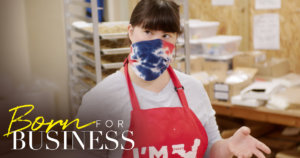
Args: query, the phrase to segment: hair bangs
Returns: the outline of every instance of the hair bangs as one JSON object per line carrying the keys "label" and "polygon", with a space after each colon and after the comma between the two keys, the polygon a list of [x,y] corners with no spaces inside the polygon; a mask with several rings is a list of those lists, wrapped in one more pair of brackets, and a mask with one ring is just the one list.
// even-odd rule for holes
{"label": "hair bangs", "polygon": [[130,22],[133,26],[140,26],[143,28],[151,30],[160,30],[166,32],[175,32],[179,34],[181,33],[180,21],[179,12],[179,6],[175,3],[171,1],[163,0],[142,0],[137,6],[133,12],[132,15]]}
{"label": "hair bangs", "polygon": [[154,11],[149,14],[143,20],[141,24],[142,27],[146,29],[155,30],[160,30],[166,32],[173,32],[180,33],[180,24],[178,20],[178,17],[175,17],[174,14],[169,12],[169,10],[157,10],[159,11]]}

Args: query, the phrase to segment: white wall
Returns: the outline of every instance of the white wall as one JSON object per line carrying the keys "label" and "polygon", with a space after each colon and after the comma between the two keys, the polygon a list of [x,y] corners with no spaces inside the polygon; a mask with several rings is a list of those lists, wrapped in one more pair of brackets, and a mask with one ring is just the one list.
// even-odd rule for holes
{"label": "white wall", "polygon": [[[12,106],[16,106],[11,101],[10,96],[14,94],[14,90],[18,87],[27,83],[31,80],[31,72],[28,49],[27,41],[27,32],[24,0],[0,0],[0,114],[1,118],[0,125],[0,132],[3,133],[7,132],[7,128],[11,118],[9,110]],[[5,140],[3,136],[0,141],[0,153],[8,152],[11,148],[11,141]]]}
{"label": "white wall", "polygon": [[[2,95],[12,96],[12,89],[27,85],[31,82],[35,81],[36,78],[40,78],[48,81],[57,87],[55,93],[53,107],[46,107],[55,111],[54,114],[57,118],[69,118],[68,88],[67,67],[67,60],[65,48],[63,5],[63,0],[0,0],[0,17],[1,23],[0,28],[0,84],[1,86],[0,101],[4,99]],[[15,102],[11,103],[12,98],[4,104],[17,104]],[[34,98],[33,100],[41,102],[45,101],[39,98]],[[23,99],[29,96],[24,94]],[[5,85],[5,89],[1,87]],[[39,96],[40,94],[35,95]]]}
{"label": "white wall", "polygon": [[27,31],[25,9],[25,0],[0,0],[0,19],[1,23],[0,28],[0,71],[0,75],[2,79],[7,78],[16,86],[23,84],[27,82],[31,79],[31,75],[30,64],[28,53],[28,42],[27,37],[28,39]]}
{"label": "white wall", "polygon": [[104,14],[106,21],[129,21],[129,4],[128,0],[106,0],[104,1],[105,9]]}
{"label": "white wall", "polygon": [[32,72],[35,77],[42,78],[46,79],[54,83],[58,88],[55,94],[56,116],[60,118],[64,118],[69,117],[68,92],[68,81],[67,58],[65,46],[64,16],[63,13],[63,0],[26,0],[25,3],[27,23],[28,39],[28,49]]}

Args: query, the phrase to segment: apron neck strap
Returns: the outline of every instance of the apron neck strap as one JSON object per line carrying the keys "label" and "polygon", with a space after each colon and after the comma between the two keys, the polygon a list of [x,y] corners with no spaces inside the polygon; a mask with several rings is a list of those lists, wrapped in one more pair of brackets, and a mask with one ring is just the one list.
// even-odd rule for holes
{"label": "apron neck strap", "polygon": [[[135,92],[129,75],[128,70],[128,62],[129,64],[128,58],[126,58],[123,64],[124,64],[124,72],[128,87],[130,98],[133,110],[140,110],[140,106]],[[175,87],[175,89],[177,93],[183,107],[186,108],[188,107],[188,105],[184,92],[184,88],[181,84],[176,75],[170,64],[169,67],[167,69],[171,79]]]}
{"label": "apron neck strap", "polygon": [[126,58],[124,62],[124,72],[128,87],[130,98],[133,110],[140,110],[140,106],[136,96],[136,94],[133,87],[128,71],[128,58]]}
{"label": "apron neck strap", "polygon": [[169,73],[170,77],[172,80],[175,87],[175,90],[177,93],[183,107],[188,108],[188,105],[186,97],[184,92],[184,88],[181,84],[174,71],[172,67],[171,66],[170,64],[169,67],[167,69]]}

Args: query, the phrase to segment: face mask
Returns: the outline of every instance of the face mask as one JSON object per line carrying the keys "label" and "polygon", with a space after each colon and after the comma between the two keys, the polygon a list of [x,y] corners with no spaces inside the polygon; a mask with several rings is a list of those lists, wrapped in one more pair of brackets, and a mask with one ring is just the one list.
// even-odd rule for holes
{"label": "face mask", "polygon": [[175,45],[173,44],[160,39],[154,39],[156,40],[142,41],[131,44],[131,52],[129,56],[129,62],[131,65],[131,67],[137,76],[147,81],[149,81],[157,79],[168,67],[172,59],[172,56]]}

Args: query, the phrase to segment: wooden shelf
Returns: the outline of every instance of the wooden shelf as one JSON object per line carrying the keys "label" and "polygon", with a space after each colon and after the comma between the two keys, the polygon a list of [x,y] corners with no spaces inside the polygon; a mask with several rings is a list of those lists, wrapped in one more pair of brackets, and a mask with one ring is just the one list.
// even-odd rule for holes
{"label": "wooden shelf", "polygon": [[296,127],[300,127],[300,110],[275,110],[269,109],[265,107],[255,107],[257,108],[247,107],[243,106],[233,105],[229,103],[221,102],[212,102],[212,105],[214,109],[218,115],[222,115],[239,118],[251,120],[264,122],[283,125]]}

